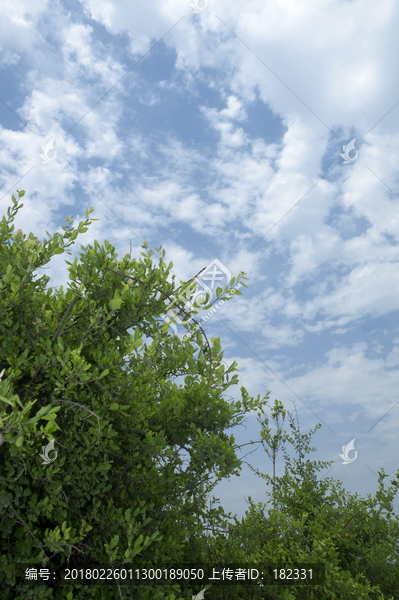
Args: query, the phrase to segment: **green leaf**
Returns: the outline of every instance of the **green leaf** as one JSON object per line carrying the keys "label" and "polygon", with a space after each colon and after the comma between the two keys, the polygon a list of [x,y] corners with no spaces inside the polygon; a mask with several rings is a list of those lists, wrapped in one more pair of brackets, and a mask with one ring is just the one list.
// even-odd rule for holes
{"label": "green leaf", "polygon": [[109,305],[111,309],[112,310],[116,310],[120,308],[121,306],[122,301],[121,298],[114,298],[109,301]]}
{"label": "green leaf", "polygon": [[117,403],[112,403],[109,407],[110,410],[115,411],[119,409],[119,404]]}
{"label": "green leaf", "polygon": [[48,413],[48,414],[41,417],[42,420],[53,421],[54,421],[57,415],[54,413]]}
{"label": "green leaf", "polygon": [[62,254],[64,253],[64,249],[59,247],[57,247],[53,249],[53,253],[56,254]]}
{"label": "green leaf", "polygon": [[50,434],[60,428],[51,420],[48,420],[50,421],[46,424],[45,431],[45,432]]}
{"label": "green leaf", "polygon": [[22,435],[18,437],[15,443],[17,447],[21,447],[23,443],[24,439],[24,436]]}
{"label": "green leaf", "polygon": [[45,406],[41,408],[40,408],[36,414],[35,416],[41,418],[43,415],[48,413],[49,412],[50,412],[51,407],[49,406]]}

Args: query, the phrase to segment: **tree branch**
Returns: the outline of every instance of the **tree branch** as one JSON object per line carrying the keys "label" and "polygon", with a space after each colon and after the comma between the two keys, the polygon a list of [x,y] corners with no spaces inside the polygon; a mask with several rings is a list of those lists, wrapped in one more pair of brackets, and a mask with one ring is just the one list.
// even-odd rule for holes
{"label": "tree branch", "polygon": [[41,545],[38,541],[37,539],[28,526],[19,514],[15,511],[15,510],[11,503],[10,506],[11,509],[20,521],[21,521],[37,544],[39,548],[43,548],[46,546]]}

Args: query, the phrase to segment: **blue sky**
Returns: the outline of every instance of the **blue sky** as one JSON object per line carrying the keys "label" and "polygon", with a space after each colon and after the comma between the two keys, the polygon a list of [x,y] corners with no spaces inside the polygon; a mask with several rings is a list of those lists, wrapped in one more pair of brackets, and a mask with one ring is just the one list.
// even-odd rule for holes
{"label": "blue sky", "polygon": [[[61,2],[6,0],[0,27],[0,111],[1,217],[6,214],[16,189],[25,189],[24,207],[16,220],[16,227],[44,239],[46,231],[59,233],[66,217],[74,215],[75,223],[85,219],[85,210],[92,206],[97,220],[72,248],[72,257],[56,255],[50,264],[51,287],[66,286],[69,277],[65,261],[79,255],[80,245],[109,240],[122,258],[132,242],[132,256],[139,257],[144,239],[152,250],[162,245],[178,279],[188,280],[217,258],[234,277],[244,270],[249,275],[248,288],[221,307],[205,324],[208,337],[220,337],[227,364],[238,361],[240,384],[228,393],[237,401],[242,384],[253,397],[271,390],[270,401],[277,397],[292,412],[295,400],[302,432],[324,422],[314,439],[312,459],[336,461],[328,475],[341,480],[345,489],[364,496],[378,489],[377,471],[383,467],[393,480],[397,468],[399,411],[398,226],[399,87],[397,73],[399,6],[392,0],[382,0],[302,2],[200,0],[196,14],[186,0],[132,2],[103,0]],[[244,465],[241,476],[219,484],[214,492],[228,512],[244,516],[247,496],[265,502],[265,484]],[[259,426],[254,415],[233,432],[239,445],[259,438]],[[245,460],[271,475],[271,463],[261,447]],[[342,464],[342,447],[354,439],[357,456],[350,464]],[[53,139],[57,157],[44,164],[38,154]],[[340,154],[353,138],[355,147],[347,165]],[[277,473],[282,475],[284,462],[280,452]]]}

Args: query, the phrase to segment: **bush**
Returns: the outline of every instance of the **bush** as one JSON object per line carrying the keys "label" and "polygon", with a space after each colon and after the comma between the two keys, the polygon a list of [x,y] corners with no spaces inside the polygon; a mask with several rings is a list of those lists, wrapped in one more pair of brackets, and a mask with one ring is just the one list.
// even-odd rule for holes
{"label": "bush", "polygon": [[[370,598],[378,600],[392,597],[398,581],[385,562],[396,552],[395,540],[399,538],[397,518],[392,518],[392,501],[399,485],[395,480],[386,492],[383,484],[384,472],[379,474],[380,489],[373,500],[346,495],[332,479],[320,482],[315,473],[328,464],[305,461],[311,435],[301,435],[290,413],[291,436],[281,429],[280,421],[287,413],[277,400],[270,414],[279,427],[274,437],[264,412],[269,396],[251,398],[241,386],[241,401],[229,403],[222,397],[227,389],[238,382],[236,363],[225,369],[219,339],[208,340],[203,331],[187,326],[192,334],[184,344],[168,333],[168,324],[160,323],[160,317],[177,292],[175,285],[167,282],[172,263],[166,268],[164,249],[158,266],[153,266],[151,250],[140,254],[142,258],[117,260],[112,244],[81,247],[80,261],[69,262],[69,290],[45,290],[49,277],[34,278],[34,272],[49,262],[52,256],[63,253],[90,224],[89,213],[75,230],[72,221],[58,234],[43,242],[12,227],[23,191],[0,224],[0,520],[0,587],[2,600],[37,598],[77,600],[90,597],[153,600],[182,600],[200,592],[196,583],[137,586],[38,583],[23,583],[25,568],[57,570],[64,568],[84,569],[90,565],[124,567],[140,559],[158,566],[208,562],[213,565],[255,563],[326,563],[326,583],[315,587],[238,586],[227,588],[205,586],[213,600]],[[252,410],[259,410],[262,442],[273,463],[273,477],[259,473],[274,488],[269,503],[252,504],[241,524],[220,508],[207,508],[206,499],[218,481],[241,470],[233,437],[224,433]],[[298,458],[292,461],[286,452],[285,476],[275,477],[275,462],[278,449],[287,441],[295,448]],[[231,282],[221,293],[240,294]],[[183,471],[181,450],[188,452],[189,463]],[[184,385],[178,388],[173,379],[184,375]],[[181,282],[180,292],[188,291],[189,283]]]}

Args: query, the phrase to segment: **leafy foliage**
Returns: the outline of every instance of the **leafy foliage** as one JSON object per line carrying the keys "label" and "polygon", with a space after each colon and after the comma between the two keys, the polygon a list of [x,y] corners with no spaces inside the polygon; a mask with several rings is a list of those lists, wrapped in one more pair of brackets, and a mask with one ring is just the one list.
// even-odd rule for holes
{"label": "leafy foliage", "polygon": [[[305,456],[316,449],[310,447],[311,436],[319,429],[320,424],[308,434],[302,434],[291,413],[283,409],[281,403],[277,399],[270,413],[277,426],[277,432],[272,435],[268,416],[260,420],[262,427],[262,442],[270,447],[269,457],[273,460],[281,443],[289,442],[295,449],[297,458],[291,460],[284,445],[285,471],[283,476],[273,478],[254,469],[273,488],[267,503],[253,503],[250,497],[250,508],[241,524],[235,518],[235,528],[231,529],[236,535],[234,544],[221,537],[215,544],[213,552],[217,557],[230,557],[231,562],[304,564],[302,563],[325,563],[326,582],[322,589],[317,585],[313,588],[299,585],[294,588],[268,586],[266,595],[255,596],[261,598],[278,598],[289,600],[344,599],[371,598],[377,600],[399,598],[399,554],[397,544],[399,537],[399,516],[392,517],[392,503],[399,487],[399,473],[386,491],[383,481],[387,476],[382,469],[379,475],[379,489],[374,498],[361,499],[342,490],[342,484],[331,478],[317,480],[317,472],[332,465],[332,461],[328,462],[305,460]],[[281,425],[288,412],[291,434],[282,431]],[[389,564],[396,555],[396,566]],[[267,504],[273,504],[266,515]],[[233,558],[240,555],[241,561]]]}
{"label": "leafy foliage", "polygon": [[[279,419],[287,414],[277,400],[270,413],[279,428],[273,437],[267,415],[260,421],[262,442],[273,463],[273,478],[259,473],[273,488],[272,507],[266,515],[266,504],[252,504],[241,524],[220,508],[208,508],[205,501],[218,481],[240,472],[242,461],[237,458],[234,436],[225,434],[251,411],[264,412],[269,396],[253,399],[241,386],[241,401],[228,403],[223,396],[230,386],[237,384],[237,363],[225,368],[219,339],[208,339],[197,323],[188,324],[191,315],[176,307],[186,317],[189,334],[184,343],[168,333],[169,325],[159,319],[178,292],[187,292],[192,282],[168,283],[172,263],[166,267],[164,249],[156,266],[144,242],[140,260],[127,256],[119,262],[112,244],[81,247],[80,260],[69,264],[69,289],[46,290],[47,275],[35,280],[35,271],[47,264],[55,254],[62,254],[93,221],[86,210],[86,220],[73,230],[73,220],[59,233],[42,242],[31,233],[27,237],[12,224],[25,192],[20,192],[0,225],[0,590],[2,599],[48,598],[72,600],[94,597],[152,600],[183,600],[198,592],[190,585],[106,586],[86,585],[56,586],[39,583],[29,586],[16,579],[16,566],[22,563],[54,569],[64,566],[83,568],[87,565],[126,565],[138,559],[164,565],[213,561],[218,563],[273,562],[326,562],[327,579],[323,589],[297,587],[211,588],[212,599],[245,600],[262,598],[301,599],[391,598],[396,583],[385,564],[399,536],[397,518],[392,518],[392,501],[399,485],[396,480],[386,492],[380,473],[380,489],[374,499],[363,500],[344,494],[333,480],[319,481],[315,473],[328,464],[305,461],[311,435],[301,435],[290,414],[291,435],[284,431]],[[275,456],[284,442],[293,445],[299,458],[292,461],[287,453],[284,477],[275,476]],[[46,465],[41,461],[41,451],[53,439],[58,458]],[[236,281],[246,279],[243,272],[225,288],[217,290],[219,299],[228,300],[239,291],[231,289]],[[383,570],[384,587],[377,584],[374,565]],[[173,379],[184,376],[184,384],[178,388]],[[182,450],[189,457],[183,470]]]}
{"label": "leafy foliage", "polygon": [[[63,253],[90,224],[87,210],[86,220],[73,230],[73,221],[59,234],[42,243],[30,233],[28,240],[20,229],[15,236],[5,217],[1,223],[0,284],[1,340],[0,367],[4,374],[0,392],[2,407],[0,428],[4,441],[0,447],[1,509],[2,534],[0,549],[2,598],[15,598],[17,589],[12,565],[25,562],[51,567],[130,562],[139,555],[157,562],[193,560],[193,538],[200,530],[207,492],[216,484],[209,479],[213,470],[219,479],[240,469],[233,445],[234,439],[223,432],[241,420],[245,412],[259,405],[244,392],[242,402],[227,404],[222,395],[237,379],[235,363],[225,370],[219,340],[204,341],[200,331],[183,345],[168,333],[168,325],[160,326],[159,319],[176,288],[167,281],[170,270],[161,259],[158,268],[153,268],[150,251],[139,260],[116,260],[114,248],[105,240],[105,249],[96,242],[69,265],[70,286],[67,291],[46,291],[47,275],[34,281],[33,272],[47,264],[53,255]],[[41,446],[56,437],[59,458],[50,464],[40,464]],[[40,597],[67,597],[71,590],[59,587],[56,591],[39,586],[22,591],[26,599],[34,592]],[[166,592],[152,589],[143,598],[163,598]],[[21,207],[13,196],[14,209],[7,211],[11,222]],[[185,377],[182,390],[171,380],[180,374]],[[189,452],[189,464],[183,471],[182,448]],[[144,336],[154,341],[148,345],[142,341]],[[170,598],[180,591],[172,586]],[[94,591],[81,589],[81,597]],[[182,281],[182,292],[189,286]],[[217,523],[219,512],[211,518]]]}

